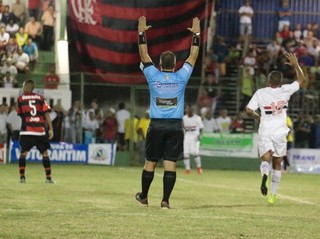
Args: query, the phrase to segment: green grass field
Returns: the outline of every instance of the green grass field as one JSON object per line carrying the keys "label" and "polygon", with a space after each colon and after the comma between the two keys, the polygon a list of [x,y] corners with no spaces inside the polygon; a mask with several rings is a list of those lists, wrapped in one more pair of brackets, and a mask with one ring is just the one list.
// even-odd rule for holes
{"label": "green grass field", "polygon": [[41,164],[27,164],[27,184],[18,184],[18,173],[17,164],[12,165],[0,165],[0,238],[28,238],[57,238],[61,239],[68,238],[105,238],[116,239],[133,238],[146,239],[165,238],[169,239],[212,238],[320,238],[320,175],[283,174],[282,180],[279,192],[280,199],[276,205],[268,206],[266,202],[267,198],[260,195],[260,172],[205,170],[203,175],[199,176],[194,172],[190,175],[184,175],[182,168],[178,170],[177,182],[170,201],[172,210],[160,210],[160,203],[162,192],[162,179],[163,169],[158,167],[149,195],[149,207],[145,208],[138,205],[134,198],[135,193],[140,190],[140,180],[141,168],[133,167],[117,167],[73,165],[53,165],[53,175],[58,184],[51,185],[44,183],[44,172]]}

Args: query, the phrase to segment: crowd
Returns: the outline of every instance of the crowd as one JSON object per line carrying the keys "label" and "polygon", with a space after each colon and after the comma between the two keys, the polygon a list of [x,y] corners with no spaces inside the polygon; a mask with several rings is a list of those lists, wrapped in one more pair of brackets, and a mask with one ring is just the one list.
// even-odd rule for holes
{"label": "crowd", "polygon": [[[4,5],[2,0],[0,3],[0,72],[1,86],[5,88],[10,88],[17,87],[17,73],[25,74],[30,72],[34,67],[39,56],[39,52],[38,49],[46,50],[50,50],[53,44],[53,37],[55,18],[53,0],[29,0],[28,10],[26,7],[20,0],[15,0],[15,2],[11,5]],[[38,9],[40,5],[42,8]]]}

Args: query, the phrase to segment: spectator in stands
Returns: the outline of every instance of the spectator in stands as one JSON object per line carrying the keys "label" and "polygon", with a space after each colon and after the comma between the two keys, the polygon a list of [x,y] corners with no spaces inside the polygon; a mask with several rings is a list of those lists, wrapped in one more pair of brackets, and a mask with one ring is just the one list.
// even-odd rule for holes
{"label": "spectator in stands", "polygon": [[46,89],[57,89],[59,84],[60,80],[59,76],[56,74],[55,69],[55,65],[53,65],[50,67],[50,71],[44,76],[44,85]]}
{"label": "spectator in stands", "polygon": [[131,142],[133,145],[134,150],[136,150],[137,146],[138,138],[138,127],[139,119],[136,115],[133,119],[131,118],[127,118],[125,121],[125,137],[126,145],[129,146]]}
{"label": "spectator in stands", "polygon": [[213,117],[213,115],[210,110],[209,108],[203,108],[202,112],[201,112],[203,116],[202,118],[203,124],[203,133],[213,133],[219,131],[216,121]]}
{"label": "spectator in stands", "polygon": [[314,59],[308,52],[306,48],[298,58],[300,64],[304,71],[307,71],[307,68],[311,67],[315,65]]}
{"label": "spectator in stands", "polygon": [[28,54],[29,58],[30,66],[31,67],[33,68],[37,61],[38,57],[38,48],[36,44],[35,44],[31,38],[29,38],[23,48],[23,51]]}
{"label": "spectator in stands", "polygon": [[293,146],[294,135],[293,130],[293,123],[290,117],[287,114],[286,121],[287,127],[288,127],[290,131],[288,132],[287,139],[287,152],[285,156],[283,158],[283,170],[286,171],[288,166],[290,166],[290,164],[288,158],[288,152]]}
{"label": "spectator in stands", "polygon": [[218,66],[219,76],[225,76],[226,74],[226,58],[229,54],[229,50],[227,45],[225,43],[223,38],[219,36],[215,39],[215,40],[212,48],[214,56],[217,60]]}
{"label": "spectator in stands", "polygon": [[125,104],[122,102],[118,105],[119,109],[116,113],[116,118],[118,122],[118,148],[121,152],[122,151],[126,150],[125,131],[125,120],[129,118],[131,116],[129,111],[125,109]]}
{"label": "spectator in stands", "polygon": [[18,46],[14,38],[12,36],[9,40],[8,44],[6,45],[5,50],[6,58],[12,58],[12,56],[15,55],[13,54],[17,52],[18,48]]}
{"label": "spectator in stands", "polygon": [[22,48],[18,48],[18,49],[17,53],[14,54],[12,60],[14,65],[17,67],[18,71],[19,72],[23,73],[27,73],[29,70],[29,58],[28,54],[24,53]]}
{"label": "spectator in stands", "polygon": [[312,23],[307,23],[306,27],[303,31],[302,37],[303,35],[303,41],[307,36],[309,31],[310,32],[311,31],[312,33]]}
{"label": "spectator in stands", "polygon": [[[269,72],[270,68],[270,58],[269,54],[267,50],[262,50],[260,54],[256,57],[256,63],[257,67],[255,68],[260,69],[264,69]],[[255,70],[255,74],[256,76],[256,72]]]}
{"label": "spectator in stands", "polygon": [[42,46],[44,50],[50,50],[52,46],[53,42],[55,19],[55,15],[54,8],[51,4],[46,11],[43,14],[42,19],[41,17],[43,28],[43,46]]}
{"label": "spectator in stands", "polygon": [[22,4],[20,0],[16,0],[16,2],[12,4],[12,8],[11,6],[12,12],[15,17],[20,23],[22,25],[23,25],[26,17],[26,8],[24,4],[23,3]]}
{"label": "spectator in stands", "polygon": [[313,22],[312,24],[312,28],[313,36],[318,39],[319,39],[320,35],[319,34],[319,26],[317,22]]}
{"label": "spectator in stands", "polygon": [[10,13],[10,9],[9,5],[6,5],[4,8],[4,12],[2,13],[2,17],[1,22],[5,24],[6,25],[8,24],[11,19],[13,19],[15,21],[17,20],[15,16],[11,11]]}
{"label": "spectator in stands", "polygon": [[25,33],[27,33],[30,39],[31,38],[39,47],[39,45],[41,41],[42,30],[42,26],[40,22],[36,21],[36,19],[34,16],[30,16],[30,18],[28,22],[26,24],[24,29]]}
{"label": "spectator in stands", "polygon": [[3,105],[0,105],[0,144],[6,144],[7,140],[7,110],[7,106],[5,104],[1,104]]}
{"label": "spectator in stands", "polygon": [[288,39],[290,38],[291,32],[291,31],[288,25],[284,25],[282,29],[283,30],[279,32],[281,39],[282,37],[282,42],[283,42]]}
{"label": "spectator in stands", "polygon": [[54,135],[52,139],[50,140],[53,142],[61,142],[63,138],[63,126],[64,118],[67,114],[66,110],[64,108],[61,104],[61,102],[59,102],[51,109],[53,110],[49,113],[52,123],[52,124]]}
{"label": "spectator in stands", "polygon": [[314,41],[317,40],[314,36],[312,31],[308,31],[307,35],[306,36],[303,40],[303,42],[306,47],[307,48],[312,47]]}
{"label": "spectator in stands", "polygon": [[232,44],[229,48],[229,53],[226,59],[226,62],[228,66],[233,65],[239,65],[239,64],[241,60],[241,51],[237,49],[235,44]]}
{"label": "spectator in stands", "polygon": [[203,62],[203,67],[205,74],[204,82],[202,82],[202,84],[206,82],[206,83],[210,84],[214,84],[218,83],[219,73],[219,71],[216,63],[215,58],[212,54],[207,54],[205,57],[204,64]]}
{"label": "spectator in stands", "polygon": [[319,61],[320,47],[318,38],[317,40],[316,38],[313,42],[312,46],[307,48],[308,53],[312,58],[313,56],[314,64],[315,65],[317,65]]}
{"label": "spectator in stands", "polygon": [[290,19],[292,15],[292,12],[289,6],[289,0],[282,0],[281,2],[281,6],[277,9],[278,17],[278,30],[280,33],[283,29],[285,25],[289,27],[290,27]]}
{"label": "spectator in stands", "polygon": [[39,6],[41,6],[41,1],[43,0],[28,0],[28,6],[29,14],[30,18],[32,16],[36,19],[34,20],[38,20],[38,18],[40,14],[39,10]]}
{"label": "spectator in stands", "polygon": [[244,133],[245,131],[245,123],[244,121],[241,113],[238,113],[237,116],[235,116],[232,120],[230,127],[231,134],[232,133]]}
{"label": "spectator in stands", "polygon": [[221,108],[219,118],[218,116],[216,120],[219,131],[221,133],[230,133],[231,119],[228,115],[228,110],[226,109],[222,109]]}
{"label": "spectator in stands", "polygon": [[82,143],[81,139],[82,137],[82,110],[81,103],[79,100],[75,100],[77,101],[74,101],[72,106],[68,111],[69,128],[65,128],[64,141],[67,142],[75,144],[76,143]]}
{"label": "spectator in stands", "polygon": [[245,42],[246,37],[247,39],[249,44],[252,31],[252,18],[254,14],[254,10],[253,9],[250,5],[250,1],[248,0],[244,0],[244,2],[243,4],[238,11],[240,16],[240,38],[239,40],[241,45],[244,41]]}
{"label": "spectator in stands", "polygon": [[96,119],[93,111],[90,111],[88,115],[90,117],[86,118],[86,119],[84,123],[84,144],[96,143],[96,133],[99,128],[99,123],[97,119]]}
{"label": "spectator in stands", "polygon": [[3,76],[4,74],[5,76],[6,72],[10,72],[10,75],[14,77],[15,79],[16,77],[16,76],[18,72],[17,73],[17,69],[12,63],[12,58],[7,58],[4,65],[0,67],[0,72]]}
{"label": "spectator in stands", "polygon": [[246,67],[249,71],[250,75],[254,76],[255,72],[255,69],[257,65],[256,58],[254,55],[252,50],[250,49],[246,55],[243,60],[243,65],[245,69]]}
{"label": "spectator in stands", "polygon": [[309,142],[311,131],[311,126],[313,122],[313,120],[312,116],[308,115],[304,116],[301,116],[296,124],[295,129],[295,148],[309,148]]}
{"label": "spectator in stands", "polygon": [[19,25],[12,19],[10,19],[8,24],[6,25],[6,29],[5,27],[7,33],[9,33],[10,37],[15,37],[17,32],[19,31]]}
{"label": "spectator in stands", "polygon": [[107,116],[104,120],[101,125],[102,137],[104,143],[107,143],[111,144],[116,143],[118,123],[116,118],[115,115],[116,112],[114,108],[110,107],[108,110],[108,112]]}
{"label": "spectator in stands", "polygon": [[5,27],[3,26],[1,27],[0,28],[0,50],[4,50],[9,41],[10,37],[9,32],[8,34],[5,30]]}
{"label": "spectator in stands", "polygon": [[[92,112],[93,112],[95,119],[98,121],[99,125],[99,127],[102,123],[104,118],[104,114],[103,110],[99,107],[97,99],[93,99],[90,104],[90,108],[87,112],[87,118],[89,117],[89,113]],[[98,128],[97,131],[95,135],[96,137],[96,143],[101,143],[103,142],[102,137],[101,131]]]}
{"label": "spectator in stands", "polygon": [[17,115],[17,113],[16,109],[17,103],[14,103],[10,105],[9,113],[7,119],[7,124],[9,132],[10,138],[12,141],[19,141],[19,135],[22,121],[20,116]]}
{"label": "spectator in stands", "polygon": [[257,72],[255,79],[255,84],[256,90],[266,86],[267,80],[266,72],[268,72],[264,69],[259,69]]}
{"label": "spectator in stands", "polygon": [[54,6],[54,0],[42,0],[42,12],[44,12],[48,10],[49,6]]}
{"label": "spectator in stands", "polygon": [[281,45],[277,42],[275,38],[274,38],[271,43],[268,44],[266,48],[269,55],[270,60],[269,64],[271,68],[276,68],[276,62],[279,55],[280,49],[281,49]]}
{"label": "spectator in stands", "polygon": [[8,71],[2,79],[2,87],[5,88],[14,88],[18,87],[18,85],[16,79],[12,76],[11,75],[9,71]]}
{"label": "spectator in stands", "polygon": [[247,66],[246,65],[243,69],[242,73],[241,84],[242,102],[240,109],[242,112],[245,108],[248,101],[249,103],[249,101],[253,94],[254,89],[254,85],[253,76],[249,67]]}
{"label": "spectator in stands", "polygon": [[302,33],[302,25],[298,23],[298,25],[297,23],[293,32],[293,34],[295,38],[296,41],[299,42],[301,41],[303,36]]}
{"label": "spectator in stands", "polygon": [[309,147],[312,148],[320,148],[320,115],[316,115],[314,121],[311,125],[311,132],[309,140]]}
{"label": "spectator in stands", "polygon": [[0,13],[1,15],[4,11],[5,5],[4,7],[3,0],[0,0]]}
{"label": "spectator in stands", "polygon": [[28,34],[25,32],[23,27],[20,27],[18,32],[16,34],[16,41],[19,47],[22,48],[26,43],[28,39]]}
{"label": "spectator in stands", "polygon": [[150,118],[150,111],[146,109],[144,117],[140,118],[138,125],[138,133],[140,137],[139,145],[140,163],[144,163],[145,161],[145,155],[146,137],[147,133],[151,119]]}

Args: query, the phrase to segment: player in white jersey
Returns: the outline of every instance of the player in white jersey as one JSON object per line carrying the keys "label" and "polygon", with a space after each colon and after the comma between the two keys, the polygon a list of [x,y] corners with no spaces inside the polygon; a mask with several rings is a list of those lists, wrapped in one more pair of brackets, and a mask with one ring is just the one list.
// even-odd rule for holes
{"label": "player in white jersey", "polygon": [[[271,204],[275,203],[277,199],[277,189],[281,179],[281,163],[286,153],[286,146],[287,142],[286,138],[289,131],[286,122],[286,113],[288,106],[288,102],[292,94],[299,90],[299,88],[305,79],[304,74],[295,55],[287,52],[286,57],[288,61],[286,63],[294,68],[296,73],[297,80],[290,84],[282,84],[282,73],[278,71],[273,71],[268,74],[268,87],[257,90],[251,99],[246,109],[248,114],[260,121],[259,130],[258,145],[259,153],[261,160],[260,170],[262,175],[261,192],[264,196],[268,194],[268,190],[266,183],[270,169],[269,160],[272,159],[271,189],[271,193],[268,199],[268,203]],[[261,116],[255,112],[260,108]]]}
{"label": "player in white jersey", "polygon": [[185,131],[184,136],[184,159],[185,171],[186,175],[191,173],[190,160],[190,156],[191,154],[194,158],[196,165],[198,174],[202,174],[203,171],[201,165],[201,160],[199,152],[200,146],[200,138],[201,132],[204,126],[201,117],[193,112],[193,108],[189,105],[185,109],[187,114],[183,116],[183,126]]}

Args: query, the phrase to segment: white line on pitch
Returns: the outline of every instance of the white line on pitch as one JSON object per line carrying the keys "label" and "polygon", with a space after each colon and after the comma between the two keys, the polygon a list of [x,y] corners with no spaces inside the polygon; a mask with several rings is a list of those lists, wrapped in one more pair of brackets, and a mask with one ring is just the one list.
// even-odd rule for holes
{"label": "white line on pitch", "polygon": [[[244,190],[243,188],[235,187],[227,187],[220,185],[203,183],[197,182],[190,180],[181,178],[177,178],[178,181],[184,182],[189,184],[206,186],[210,187],[217,188],[225,189],[242,191]],[[302,204],[317,206],[318,206],[318,204],[302,199],[295,197],[279,194],[280,197],[287,200]],[[119,169],[121,170],[134,172],[139,170],[124,168],[120,167]],[[256,190],[246,188],[245,190],[248,191],[252,192],[256,192]],[[163,177],[163,174],[155,173],[155,176],[159,177]]]}

